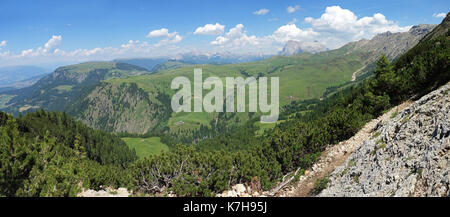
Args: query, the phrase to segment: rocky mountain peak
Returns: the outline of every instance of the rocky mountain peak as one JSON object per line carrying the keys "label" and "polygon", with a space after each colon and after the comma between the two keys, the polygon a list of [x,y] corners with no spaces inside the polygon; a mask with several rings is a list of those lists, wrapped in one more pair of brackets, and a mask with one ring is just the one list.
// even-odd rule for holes
{"label": "rocky mountain peak", "polygon": [[328,50],[327,49],[324,44],[321,44],[321,43],[317,41],[309,42],[301,42],[293,40],[289,40],[285,45],[283,49],[280,53],[280,55],[287,56],[289,56],[304,52],[315,53],[316,53]]}

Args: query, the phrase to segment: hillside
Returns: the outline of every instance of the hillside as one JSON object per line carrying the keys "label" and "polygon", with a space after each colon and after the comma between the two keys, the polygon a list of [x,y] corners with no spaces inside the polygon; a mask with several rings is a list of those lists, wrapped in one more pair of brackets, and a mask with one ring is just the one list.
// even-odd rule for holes
{"label": "hillside", "polygon": [[158,73],[158,72],[170,70],[180,68],[188,65],[192,65],[189,63],[180,61],[172,60],[171,60],[166,61],[166,62],[155,65],[151,70],[154,73]]}
{"label": "hillside", "polygon": [[[230,76],[255,77],[265,76],[269,77],[276,76],[280,78],[280,103],[282,107],[293,102],[299,102],[310,99],[317,99],[331,95],[338,90],[350,85],[356,78],[356,74],[360,75],[369,71],[363,71],[367,66],[374,65],[374,62],[384,49],[386,51],[385,44],[397,44],[388,48],[389,54],[396,53],[391,58],[396,57],[415,45],[421,37],[432,29],[435,25],[420,25],[413,28],[408,33],[381,34],[370,40],[365,40],[349,44],[339,49],[314,54],[306,53],[289,56],[276,56],[268,59],[252,62],[227,65],[184,65],[176,61],[171,61],[155,66],[154,71],[160,71],[154,74],[107,81],[115,84],[130,83],[136,83],[138,87],[144,91],[151,97],[162,93],[170,97],[175,92],[169,89],[171,80],[175,77],[180,76],[192,78],[194,68],[203,67],[203,77],[213,76],[224,77]],[[158,119],[156,121],[168,127],[174,136],[179,136],[179,130],[186,137],[194,136],[193,130],[199,130],[203,125],[215,132],[200,133],[199,137],[220,132],[211,128],[219,128],[210,123],[219,117],[219,114],[199,113],[178,113],[172,115],[168,120]],[[241,125],[251,118],[247,113],[238,113],[235,118],[227,118],[219,120],[227,126]],[[111,129],[96,124],[92,126],[115,132],[124,130],[117,128]],[[149,98],[151,104],[161,104],[161,101]],[[143,133],[129,128],[128,132]],[[89,108],[89,110],[98,110],[98,108]],[[115,117],[108,118],[114,122]],[[82,117],[75,113],[76,117]],[[96,105],[90,103],[91,107]]]}
{"label": "hillside", "polygon": [[4,92],[3,95],[14,96],[8,103],[9,106],[5,110],[16,114],[30,109],[43,108],[49,110],[56,110],[63,111],[70,102],[75,99],[84,91],[88,90],[99,83],[100,81],[118,77],[125,77],[139,75],[149,73],[146,69],[125,63],[99,62],[89,62],[79,64],[66,66],[57,68],[54,72],[41,79],[33,85],[22,89]]}
{"label": "hillside", "polygon": [[[382,33],[370,40],[364,40],[350,43],[338,49],[314,54],[304,53],[291,56],[277,56],[258,61],[224,65],[190,65],[186,60],[192,57],[195,61],[221,59],[228,54],[214,54],[203,56],[192,54],[185,54],[182,61],[168,61],[158,64],[156,59],[148,59],[151,63],[157,64],[152,69],[155,73],[141,67],[121,62],[91,62],[63,67],[59,68],[30,87],[19,90],[7,91],[0,96],[0,108],[14,114],[40,108],[51,110],[65,111],[92,127],[112,132],[125,132],[139,134],[150,132],[158,133],[163,132],[168,133],[181,142],[194,143],[234,130],[259,114],[240,113],[234,114],[202,113],[171,113],[170,98],[175,92],[169,88],[171,80],[178,76],[184,76],[192,79],[194,68],[202,67],[204,78],[211,76],[226,77],[246,77],[253,76],[257,78],[262,76],[269,77],[280,77],[280,104],[282,112],[281,121],[311,110],[321,100],[331,96],[341,90],[353,85],[370,76],[376,59],[385,51],[389,59],[395,58],[417,43],[419,39],[432,29],[435,25],[419,25],[404,33]],[[147,59],[130,59],[125,61],[136,61],[143,64]],[[263,126],[264,130],[271,129],[273,125]]]}
{"label": "hillside", "polygon": [[420,24],[415,26],[414,26],[407,32],[394,33],[388,32],[383,33],[377,35],[370,40],[364,39],[356,42],[352,42],[346,45],[351,49],[360,50],[365,50],[372,53],[371,57],[376,60],[383,53],[391,60],[395,59],[400,56],[411,48],[415,46],[422,38],[434,29],[438,25],[426,24]]}
{"label": "hillside", "polygon": [[[202,67],[204,79],[209,76],[228,77],[242,76],[269,77],[275,76],[280,78],[280,103],[282,107],[297,103],[292,107],[303,106],[303,101],[328,97],[340,90],[353,84],[367,76],[377,57],[384,51],[388,51],[388,57],[394,58],[416,44],[419,39],[434,27],[433,25],[420,25],[405,33],[387,33],[378,35],[371,40],[363,40],[351,43],[338,49],[315,54],[305,53],[289,56],[277,56],[258,61],[224,65],[190,65],[189,61],[196,63],[208,63],[215,60],[224,60],[229,54],[214,54],[208,55],[184,54],[180,61],[163,61],[163,59],[136,59],[116,60],[122,62],[93,62],[61,67],[32,86],[19,90],[4,91],[0,97],[1,109],[15,114],[26,111],[41,108],[51,110],[66,111],[90,126],[111,132],[145,133],[165,130],[185,142],[191,142],[213,137],[243,124],[252,118],[249,113],[244,113],[221,115],[214,113],[171,113],[169,98],[175,93],[169,87],[172,79],[178,76],[193,77],[193,68]],[[283,118],[287,118],[298,113],[291,107]],[[142,67],[129,64],[124,62],[135,63],[147,67],[152,66],[152,72]],[[133,83],[137,85],[137,89],[129,87]],[[386,48],[385,44],[393,44]]]}
{"label": "hillside", "polygon": [[161,64],[169,60],[166,58],[132,58],[128,59],[116,59],[111,62],[124,63],[125,63],[142,67],[150,71],[156,66],[156,65]]}
{"label": "hillside", "polygon": [[352,154],[361,143],[363,141],[370,138],[373,132],[378,126],[378,124],[390,119],[390,117],[411,104],[410,100],[392,108],[388,111],[380,116],[368,122],[355,134],[349,139],[342,141],[335,145],[328,146],[322,153],[318,160],[312,165],[310,169],[305,170],[304,174],[299,177],[297,182],[282,187],[279,192],[273,192],[280,197],[299,197],[314,196],[320,189],[320,185],[317,184],[328,180],[328,175],[339,166],[343,164],[350,154]]}
{"label": "hillside", "polygon": [[[344,51],[340,50],[317,55],[307,54],[289,57],[278,56],[265,60],[240,64],[224,65],[202,65],[203,73],[203,77],[216,76],[223,78],[223,83],[225,78],[230,76],[235,77],[240,76],[244,77],[253,76],[257,77],[262,76],[275,76],[280,77],[280,102],[282,106],[287,104],[294,100],[310,99],[321,97],[326,88],[332,85],[338,85],[349,81],[353,72],[363,65],[358,64],[363,60],[364,56],[357,52],[341,57]],[[178,76],[184,76],[191,79],[193,78],[193,70],[199,66],[192,65],[167,71],[162,71],[156,74],[137,76],[121,79],[114,79],[105,82],[119,85],[125,83],[136,83],[138,87],[144,91],[150,96],[155,96],[162,93],[171,97],[176,91],[169,89],[171,80]],[[219,117],[218,113],[172,113],[166,124],[173,132],[192,130],[198,129],[203,125],[211,128],[211,121]],[[236,114],[229,114],[237,117],[227,117],[222,119],[224,125],[231,126],[237,124],[242,124],[249,119],[249,113],[238,113]],[[149,99],[153,104],[160,104],[159,100]],[[193,133],[185,132],[183,134],[187,136]]]}
{"label": "hillside", "polygon": [[[449,33],[448,26],[448,16],[436,29],[431,32],[413,48],[390,64],[386,56],[382,56],[376,63],[375,76],[354,87],[340,91],[339,96],[327,99],[312,112],[279,124],[270,133],[267,149],[276,149],[276,159],[281,165],[283,173],[275,186],[264,192],[258,191],[256,196],[262,194],[272,196],[278,192],[282,196],[311,196],[319,193],[328,186],[329,190],[323,191],[324,196],[391,196],[380,191],[387,190],[401,196],[448,196],[448,156],[448,138],[447,125],[449,101],[448,97],[450,76],[449,71]],[[219,196],[245,196],[256,192],[252,189],[238,191],[239,183]],[[426,169],[429,174],[428,179],[421,175]],[[412,106],[408,101],[419,99]],[[346,158],[355,151],[354,158]],[[415,179],[419,185],[412,185]],[[347,162],[336,170],[335,169],[344,162]],[[334,170],[331,177],[327,176]],[[440,87],[437,91],[430,92]]]}
{"label": "hillside", "polygon": [[163,122],[169,118],[171,108],[169,104],[170,100],[166,95],[153,95],[151,97],[134,83],[123,83],[121,84],[105,82],[97,86],[91,91],[81,95],[67,110],[68,113],[72,114],[86,124],[97,129],[101,129],[110,132],[125,132],[143,134],[147,132],[152,131]]}
{"label": "hillside", "polygon": [[450,136],[450,94],[450,83],[426,95],[406,108],[393,114],[390,120],[378,123],[376,130],[372,133],[372,137],[361,143],[354,153],[350,155],[343,165],[334,170],[330,176],[328,186],[319,196],[375,196],[379,197],[394,196],[450,196],[450,190]]}
{"label": "hillside", "polygon": [[0,111],[0,195],[8,197],[23,196],[34,197],[55,196],[74,196],[84,188],[99,189],[103,185],[113,186],[125,185],[124,169],[137,158],[135,151],[131,149],[117,136],[90,128],[64,113],[39,111],[30,113],[22,117],[15,118]]}
{"label": "hillside", "polygon": [[261,60],[267,58],[271,56],[248,54],[250,55],[237,55],[226,52],[215,52],[207,53],[189,52],[185,53],[179,54],[172,58],[139,58],[117,59],[113,60],[112,62],[126,63],[142,67],[148,70],[153,71],[154,67],[155,69],[159,68],[158,65],[164,65],[171,62],[175,62],[189,64],[216,64],[216,65],[241,63]]}
{"label": "hillside", "polygon": [[364,39],[356,42],[352,42],[344,46],[351,50],[363,50],[368,52],[370,57],[366,60],[367,62],[365,63],[366,67],[359,70],[355,73],[355,79],[358,77],[366,77],[363,75],[371,72],[375,66],[373,61],[379,58],[384,53],[390,60],[394,60],[413,47],[426,35],[434,29],[437,25],[427,24],[420,24],[415,26],[414,26],[407,32],[395,33],[387,32],[377,35],[370,40]]}

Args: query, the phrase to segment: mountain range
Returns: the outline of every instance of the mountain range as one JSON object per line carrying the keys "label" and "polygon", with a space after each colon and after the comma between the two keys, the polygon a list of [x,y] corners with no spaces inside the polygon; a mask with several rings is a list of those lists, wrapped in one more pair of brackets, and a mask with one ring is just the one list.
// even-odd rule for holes
{"label": "mountain range", "polygon": [[[215,54],[208,55],[184,54],[177,60],[163,59],[137,59],[115,60],[117,62],[91,62],[61,67],[31,86],[23,89],[4,92],[2,96],[5,110],[16,114],[40,108],[51,110],[66,111],[88,125],[100,129],[112,132],[145,133],[164,130],[171,133],[184,131],[189,135],[205,126],[211,129],[219,127],[215,121],[220,117],[226,119],[222,124],[228,126],[241,125],[250,118],[250,113],[241,113],[232,117],[223,117],[216,113],[210,114],[170,113],[170,97],[175,92],[169,89],[171,80],[177,76],[192,77],[194,64],[202,64],[204,76],[240,76],[247,77],[276,76],[280,77],[280,102],[282,107],[296,102],[327,97],[340,89],[350,86],[369,75],[375,64],[375,60],[384,53],[390,59],[394,59],[418,43],[422,37],[433,29],[436,25],[419,25],[404,33],[382,33],[369,40],[364,39],[356,42],[352,42],[338,49],[326,51],[318,41],[311,44],[290,41],[285,45],[284,54],[296,54],[291,56],[276,56],[257,61],[232,64],[224,64],[228,62],[245,61],[243,57],[232,59],[229,54]],[[257,58],[265,58],[261,56],[248,59]],[[297,53],[300,49],[305,52]]]}
{"label": "mountain range", "polygon": [[[395,59],[415,45],[428,33],[438,25],[430,24],[420,24],[412,27],[409,31],[405,32],[392,33],[388,31],[377,35],[371,39],[364,39],[344,45],[344,47],[348,47],[352,50],[364,50],[370,52],[373,59],[377,59],[383,52],[390,60]],[[304,52],[315,53],[322,52],[327,50],[324,45],[317,41],[311,42],[302,42],[290,40],[286,44],[280,54],[284,56],[290,56]]]}
{"label": "mountain range", "polygon": [[186,53],[182,53],[172,57],[160,58],[139,58],[117,59],[111,62],[119,62],[131,64],[145,68],[151,71],[157,71],[167,67],[163,65],[172,65],[172,66],[167,69],[172,69],[177,67],[173,67],[174,62],[185,64],[213,64],[217,65],[230,64],[240,63],[252,61],[256,61],[264,59],[270,57],[270,55],[259,55],[255,54],[239,55],[233,54],[229,52],[190,52]]}

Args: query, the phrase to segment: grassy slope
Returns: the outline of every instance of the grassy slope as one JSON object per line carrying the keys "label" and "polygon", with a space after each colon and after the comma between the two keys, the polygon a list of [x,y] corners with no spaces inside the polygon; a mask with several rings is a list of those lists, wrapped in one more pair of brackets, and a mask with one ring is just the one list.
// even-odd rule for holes
{"label": "grassy slope", "polygon": [[69,72],[78,73],[86,73],[92,71],[92,69],[113,69],[115,65],[115,63],[111,62],[86,62],[86,63],[70,65],[68,66],[61,67],[61,69],[64,69]]}
{"label": "grassy slope", "polygon": [[57,110],[61,111],[74,100],[78,97],[81,92],[103,80],[121,77],[121,78],[149,73],[151,73],[143,68],[123,63],[103,62],[86,62],[83,63],[59,67],[54,73],[44,77],[32,86],[13,91],[8,94],[17,96],[4,103],[15,105],[7,108],[2,108],[2,110],[16,114],[23,108],[36,108],[41,107],[48,110]]}
{"label": "grassy slope", "polygon": [[[353,72],[362,67],[363,54],[355,52],[346,55],[347,50],[342,49],[312,55],[307,53],[289,57],[276,56],[272,58],[260,61],[226,65],[193,65],[149,75],[135,76],[123,79],[114,79],[106,81],[112,83],[121,83],[126,82],[133,83],[137,83],[140,88],[149,93],[150,97],[154,96],[157,91],[161,91],[172,96],[176,91],[170,89],[171,80],[178,76],[184,76],[190,79],[193,86],[193,72],[194,68],[203,68],[203,79],[212,76],[216,76],[221,78],[225,87],[225,77],[244,77],[246,75],[258,77],[258,75],[269,77],[275,76],[280,78],[280,106],[288,104],[293,100],[300,100],[317,98],[321,97],[327,87],[339,85],[344,83],[350,81]],[[202,124],[206,125],[218,115],[216,114],[200,113],[173,113],[171,118],[168,122],[168,126],[173,130],[191,128],[197,128]],[[239,118],[244,121],[248,119],[247,113],[238,113]],[[185,122],[180,125],[180,121]]]}
{"label": "grassy slope", "polygon": [[152,68],[153,73],[154,72],[158,72],[168,70],[172,70],[178,68],[179,68],[190,65],[192,64],[176,61],[166,61],[166,62],[159,64]]}
{"label": "grassy slope", "polygon": [[121,139],[132,149],[134,148],[138,157],[140,158],[144,158],[151,155],[158,155],[162,153],[164,151],[169,151],[169,149],[167,145],[161,142],[159,137],[140,138],[136,138],[126,137]]}

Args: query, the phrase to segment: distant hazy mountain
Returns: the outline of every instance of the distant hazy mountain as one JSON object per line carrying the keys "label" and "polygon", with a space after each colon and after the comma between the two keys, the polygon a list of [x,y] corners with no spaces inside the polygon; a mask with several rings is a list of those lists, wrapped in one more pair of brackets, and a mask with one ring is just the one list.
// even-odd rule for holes
{"label": "distant hazy mountain", "polygon": [[[192,52],[187,53],[183,53],[171,58],[144,58],[122,59],[116,59],[111,62],[117,62],[126,63],[142,67],[153,72],[161,71],[167,65],[171,65],[170,69],[174,69],[177,66],[182,66],[185,64],[217,64],[215,65],[228,64],[241,63],[245,62],[261,60],[270,57],[269,55],[257,55],[253,54],[241,55],[237,55],[227,52],[216,52],[208,53]],[[174,65],[173,62],[178,62],[178,64]]]}
{"label": "distant hazy mountain", "polygon": [[[50,72],[50,70],[35,66],[10,66],[8,67],[0,67],[0,87],[8,87],[12,86],[21,87],[25,86],[24,81],[34,78],[37,76],[40,76],[46,74]],[[22,82],[22,85],[18,84],[15,83]]]}
{"label": "distant hazy mountain", "polygon": [[261,60],[270,57],[269,55],[248,54],[244,55],[239,55],[233,54],[229,52],[218,52],[204,53],[188,52],[190,53],[185,53],[177,56],[175,59],[181,61],[188,63],[195,64],[230,64],[247,62]]}
{"label": "distant hazy mountain", "polygon": [[156,65],[161,64],[169,60],[168,58],[135,58],[131,59],[118,59],[111,61],[113,62],[117,62],[130,64],[142,67],[147,69],[148,70],[152,70]]}
{"label": "distant hazy mountain", "polygon": [[289,56],[304,52],[315,53],[316,53],[328,50],[327,49],[324,44],[321,44],[321,43],[317,41],[311,42],[301,42],[293,40],[289,40],[286,44],[283,49],[280,53],[280,55],[287,56]]}
{"label": "distant hazy mountain", "polygon": [[[48,74],[43,74],[35,76],[34,76],[30,78],[23,80],[15,82],[16,83],[9,84],[6,86],[0,87],[1,88],[3,88],[3,90],[10,90],[23,88],[28,87],[34,84],[47,75]],[[2,91],[0,90],[0,92],[4,92]]]}
{"label": "distant hazy mountain", "polygon": [[191,64],[186,62],[174,60],[169,60],[163,63],[158,64],[151,69],[152,72],[155,73],[162,71],[169,70],[170,70],[183,67]]}

